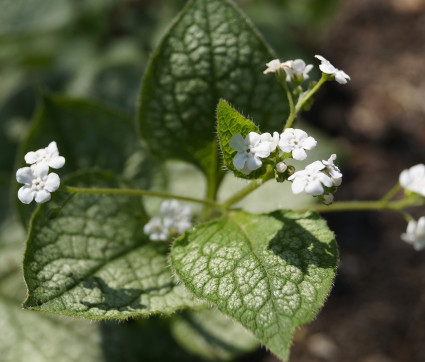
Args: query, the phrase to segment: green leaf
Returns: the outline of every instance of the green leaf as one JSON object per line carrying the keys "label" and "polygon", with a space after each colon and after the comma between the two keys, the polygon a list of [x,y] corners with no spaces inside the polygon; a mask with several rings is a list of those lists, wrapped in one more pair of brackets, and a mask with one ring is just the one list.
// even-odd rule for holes
{"label": "green leaf", "polygon": [[243,173],[235,168],[233,164],[233,159],[237,152],[228,145],[232,136],[236,134],[241,134],[244,139],[250,132],[260,133],[260,131],[254,123],[244,117],[233,108],[224,100],[220,100],[217,109],[217,121],[218,119],[217,129],[221,153],[223,157],[225,166],[229,169],[234,172],[235,176],[247,179],[254,179],[259,178],[266,172],[266,166],[265,164],[260,168],[254,172],[252,172],[248,175],[243,174]]}
{"label": "green leaf", "polygon": [[225,361],[234,359],[239,356],[247,353],[258,347],[258,340],[243,328],[240,324],[236,323],[219,312],[212,309],[185,313],[181,316],[176,317],[173,321],[172,328],[173,333],[177,341],[189,351],[207,360],[211,360],[216,361],[221,360]]}
{"label": "green leaf", "polygon": [[[133,316],[148,316],[154,314],[169,314],[186,307],[195,307],[199,305],[183,286],[175,283],[169,267],[167,243],[152,243],[143,232],[143,226],[147,219],[140,198],[118,195],[71,194],[59,191],[54,194],[50,203],[40,205],[32,219],[24,260],[24,276],[28,289],[28,295],[23,307],[41,311],[47,311],[77,317],[96,319],[114,318],[123,319]],[[109,174],[94,173],[76,175],[65,183],[92,185],[99,187],[121,187],[122,183]]]}
{"label": "green leaf", "polygon": [[[128,163],[132,160],[134,155],[142,153],[145,157],[140,161],[138,173],[133,171],[136,169],[132,163],[132,178],[140,188],[148,188],[151,184],[152,176],[159,168],[152,162],[152,158],[142,147],[134,129],[134,122],[127,116],[115,110],[100,104],[81,99],[76,99],[54,95],[45,96],[34,117],[28,136],[21,146],[18,158],[20,167],[25,167],[24,156],[27,152],[46,147],[53,140],[57,142],[59,151],[66,159],[65,166],[56,172],[61,176],[84,169],[97,168],[107,171],[111,171],[118,175],[128,176]],[[28,221],[35,207],[21,204],[16,198],[20,215],[24,221]],[[21,186],[15,183],[15,192]]]}
{"label": "green leaf", "polygon": [[321,308],[331,288],[337,262],[337,249],[333,234],[319,215],[311,212],[300,214],[289,211],[281,211],[268,214],[255,215],[239,211],[235,211],[218,220],[201,225],[186,233],[174,242],[171,254],[172,265],[181,281],[198,297],[215,305],[224,313],[238,321],[254,334],[271,351],[284,360],[288,358],[291,337],[295,328],[312,320]]}
{"label": "green leaf", "polygon": [[176,19],[156,50],[147,68],[142,87],[138,119],[141,135],[155,154],[165,159],[179,159],[194,163],[206,174],[209,180],[221,181],[222,173],[218,160],[215,130],[215,110],[219,99],[224,98],[260,124],[263,131],[281,129],[282,117],[286,116],[288,109],[286,98],[278,82],[272,77],[262,75],[266,62],[276,57],[243,14],[228,0],[191,0]]}

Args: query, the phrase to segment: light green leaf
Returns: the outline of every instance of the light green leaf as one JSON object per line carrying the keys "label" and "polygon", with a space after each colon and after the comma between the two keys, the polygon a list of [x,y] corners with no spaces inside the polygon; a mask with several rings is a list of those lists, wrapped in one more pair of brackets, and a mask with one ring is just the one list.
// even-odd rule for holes
{"label": "light green leaf", "polygon": [[154,153],[165,159],[179,159],[194,163],[206,174],[209,180],[221,180],[222,173],[218,158],[215,129],[215,109],[220,98],[226,99],[243,112],[256,120],[264,131],[282,128],[282,118],[287,115],[288,107],[285,96],[279,84],[274,78],[262,74],[266,62],[276,57],[246,18],[232,3],[226,0],[191,0],[162,39],[147,68],[142,87],[139,114],[140,133]]}
{"label": "light green leaf", "polygon": [[260,131],[254,123],[244,117],[233,108],[224,100],[220,100],[217,110],[217,119],[218,121],[217,128],[219,143],[225,166],[234,172],[235,176],[247,179],[255,179],[260,177],[265,173],[266,169],[265,164],[257,170],[247,175],[236,169],[233,164],[233,159],[237,152],[228,145],[232,136],[236,134],[241,134],[244,139],[250,132],[260,133]]}
{"label": "light green leaf", "polygon": [[[41,311],[47,311],[77,317],[96,319],[114,318],[123,319],[133,316],[148,316],[154,314],[169,314],[186,307],[196,307],[200,304],[187,292],[183,285],[175,285],[167,257],[168,251],[168,244],[151,242],[143,232],[143,226],[147,219],[140,198],[120,195],[109,195],[69,194],[58,190],[47,204],[40,205],[32,219],[24,260],[24,276],[28,289],[28,294],[23,307]],[[65,183],[70,184],[94,185],[100,187],[121,187],[122,183],[109,174],[79,174]]]}
{"label": "light green leaf", "polygon": [[236,323],[216,310],[209,309],[201,311],[185,313],[181,316],[176,317],[173,321],[172,328],[173,333],[177,341],[189,351],[207,360],[217,361],[221,360],[225,361],[232,360],[257,348],[259,344],[257,339],[244,329],[240,324]]}
{"label": "light green leaf", "polygon": [[[56,172],[61,176],[84,169],[97,168],[107,171],[111,171],[118,175],[128,176],[127,167],[129,162],[134,161],[134,154],[145,155],[136,169],[132,163],[132,179],[141,188],[148,188],[151,184],[152,178],[158,168],[142,146],[135,132],[133,119],[115,110],[100,104],[82,99],[77,99],[54,95],[45,96],[34,117],[28,136],[21,146],[18,158],[20,167],[25,167],[24,156],[27,152],[46,147],[53,140],[57,142],[59,151],[66,159],[65,166]],[[24,221],[28,221],[35,207],[21,204],[16,198],[20,215]],[[15,192],[21,186],[15,183]]]}
{"label": "light green leaf", "polygon": [[269,214],[255,215],[239,211],[235,211],[218,220],[201,225],[186,233],[174,242],[171,254],[172,265],[178,277],[196,296],[217,306],[219,310],[238,321],[254,334],[268,348],[276,355],[284,360],[288,358],[292,334],[295,328],[312,320],[321,308],[331,288],[337,262],[337,249],[333,234],[328,228],[324,220],[314,213],[297,214],[289,211],[280,211]]}

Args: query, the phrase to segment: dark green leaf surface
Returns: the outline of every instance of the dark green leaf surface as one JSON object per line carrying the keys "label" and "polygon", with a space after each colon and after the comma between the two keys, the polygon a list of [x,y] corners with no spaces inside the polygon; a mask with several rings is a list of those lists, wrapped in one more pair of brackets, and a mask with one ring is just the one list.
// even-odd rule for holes
{"label": "dark green leaf surface", "polygon": [[255,119],[260,124],[263,131],[281,129],[282,118],[286,117],[288,108],[281,88],[274,78],[262,75],[266,61],[276,58],[248,21],[232,3],[226,0],[191,0],[162,39],[147,68],[142,87],[139,114],[140,134],[147,142],[154,153],[165,159],[182,159],[193,163],[202,169],[209,179],[213,179],[218,171],[217,180],[221,177],[216,141],[215,121],[215,109],[220,98],[226,99],[245,114]]}
{"label": "dark green leaf surface", "polygon": [[[73,196],[68,193],[57,191],[49,203],[41,205],[33,215],[24,260],[24,276],[28,289],[28,295],[23,307],[36,310],[94,319],[114,318],[123,319],[133,316],[146,316],[157,313],[170,314],[179,309],[200,305],[189,294],[182,285],[176,285],[168,265],[168,244],[150,242],[143,232],[143,226],[147,218],[139,198],[119,195],[88,195],[78,194]],[[77,175],[68,182],[101,187],[122,187],[121,183],[110,175],[97,174]]]}
{"label": "dark green leaf surface", "polygon": [[314,213],[298,214],[288,211],[275,212],[270,214],[257,215],[236,211],[220,219],[198,226],[175,241],[171,255],[172,265],[181,281],[198,297],[215,305],[224,313],[238,321],[257,336],[263,344],[285,361],[288,357],[292,334],[295,328],[312,320],[321,308],[331,288],[337,262],[337,251],[333,233],[328,228],[324,220]]}
{"label": "dark green leaf surface", "polygon": [[219,143],[225,166],[234,172],[235,176],[247,179],[253,179],[261,177],[266,170],[264,165],[259,169],[246,175],[236,169],[233,164],[233,159],[237,152],[228,145],[232,136],[236,134],[241,134],[244,139],[250,132],[260,133],[258,127],[251,121],[244,117],[233,108],[224,100],[220,100],[217,110],[217,117],[218,123],[217,128]]}
{"label": "dark green leaf surface", "polygon": [[186,349],[206,360],[215,361],[224,361],[233,360],[237,357],[253,350],[259,346],[258,340],[243,327],[216,310],[211,309],[201,311],[185,313],[181,316],[176,317],[173,321],[172,328],[173,333],[177,341]]}

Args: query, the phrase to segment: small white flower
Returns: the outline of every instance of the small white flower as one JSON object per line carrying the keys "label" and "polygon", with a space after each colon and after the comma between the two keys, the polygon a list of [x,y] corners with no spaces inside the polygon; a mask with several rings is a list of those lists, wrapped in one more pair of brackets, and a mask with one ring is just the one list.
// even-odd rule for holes
{"label": "small white flower", "polygon": [[160,214],[152,218],[149,222],[144,225],[144,233],[147,234],[152,241],[165,241],[170,239],[170,237],[180,235],[185,231],[192,227],[191,218],[192,218],[192,214],[190,206],[182,206],[177,200],[165,200],[161,205]]}
{"label": "small white flower", "polygon": [[322,56],[318,55],[314,56],[322,62],[319,66],[320,70],[324,73],[331,75],[333,75],[336,81],[341,84],[346,84],[348,80],[351,80],[350,76],[343,71],[338,69],[332,65],[329,61]]}
{"label": "small white flower", "polygon": [[274,73],[278,72],[281,68],[281,64],[282,65],[279,59],[274,59],[267,63],[266,64],[267,68],[263,73],[263,74]]}
{"label": "small white flower", "polygon": [[18,197],[21,202],[27,204],[31,203],[34,198],[37,203],[43,203],[48,201],[51,197],[50,193],[56,191],[60,185],[60,177],[55,173],[48,173],[49,169],[47,163],[42,163],[18,169],[16,175],[17,183],[25,184],[18,191]]}
{"label": "small white flower", "polygon": [[176,200],[165,200],[161,206],[161,214],[163,217],[166,225],[169,225],[169,228],[176,228],[179,234],[192,227],[191,221],[192,215],[191,206],[183,206]]}
{"label": "small white flower", "polygon": [[324,190],[323,185],[328,187],[332,187],[332,181],[329,176],[320,171],[325,168],[322,162],[316,161],[311,164],[306,166],[305,170],[300,171],[296,172],[287,179],[290,181],[294,180],[291,187],[294,194],[298,194],[304,191],[310,195],[319,195],[323,194]]}
{"label": "small white flower", "polygon": [[261,135],[251,131],[244,140],[241,134],[236,134],[232,136],[229,142],[229,146],[237,152],[233,160],[233,164],[237,170],[241,170],[246,175],[262,166],[262,162],[259,158],[267,158],[270,154],[271,146],[269,142],[262,142]]}
{"label": "small white flower", "polygon": [[144,229],[143,229],[145,234],[149,235],[150,240],[155,241],[164,241],[168,240],[169,236],[169,229],[162,217],[159,216],[155,216],[149,220],[149,222],[144,225]]}
{"label": "small white flower", "polygon": [[36,164],[43,162],[47,164],[50,168],[58,169],[64,166],[65,162],[65,158],[59,155],[59,153],[56,142],[53,141],[45,148],[40,149],[34,152],[35,151],[28,152],[25,156],[25,160],[27,164]]}
{"label": "small white flower", "polygon": [[308,74],[314,66],[310,64],[308,65],[301,59],[297,59],[295,60],[290,60],[282,63],[282,67],[285,71],[287,76],[286,81],[288,82],[292,81],[295,83],[300,83],[304,80],[309,78]]}
{"label": "small white flower", "polygon": [[421,217],[417,222],[413,220],[409,221],[406,232],[401,235],[401,239],[408,243],[413,245],[414,249],[418,251],[425,248],[425,217]]}
{"label": "small white flower", "polygon": [[399,177],[399,182],[402,187],[411,191],[419,194],[425,196],[425,164],[418,164],[408,169],[402,171]]}
{"label": "small white flower", "polygon": [[284,173],[287,169],[288,168],[286,164],[284,162],[280,162],[276,164],[276,169],[278,173]]}
{"label": "small white flower", "polygon": [[280,150],[284,153],[288,153],[292,152],[292,157],[296,160],[302,160],[306,159],[307,155],[305,150],[312,150],[317,144],[316,140],[312,137],[309,137],[307,133],[300,129],[287,128],[280,136],[279,145]]}
{"label": "small white flower", "polygon": [[268,143],[270,147],[270,153],[274,152],[275,151],[279,141],[279,133],[274,131],[273,136],[269,133],[264,133],[260,135],[261,141],[261,143]]}
{"label": "small white flower", "polygon": [[328,160],[329,161],[322,160],[322,163],[326,166],[327,170],[328,171],[334,186],[340,186],[342,182],[342,176],[343,176],[340,170],[334,163],[337,157],[336,154],[332,154]]}

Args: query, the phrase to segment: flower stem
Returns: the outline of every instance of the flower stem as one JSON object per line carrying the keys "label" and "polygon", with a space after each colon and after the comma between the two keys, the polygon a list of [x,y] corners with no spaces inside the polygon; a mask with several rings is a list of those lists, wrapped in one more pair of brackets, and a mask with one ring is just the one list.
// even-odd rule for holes
{"label": "flower stem", "polygon": [[167,199],[173,199],[197,203],[210,206],[217,208],[221,208],[219,204],[212,200],[208,200],[200,199],[184,196],[176,195],[168,193],[154,191],[131,189],[125,189],[103,188],[81,188],[73,187],[62,185],[62,188],[66,191],[71,193],[82,194],[112,194],[116,195],[139,196],[145,196],[162,198]]}
{"label": "flower stem", "polygon": [[262,179],[255,180],[251,181],[248,185],[243,188],[231,197],[226,200],[218,206],[222,209],[227,210],[232,206],[263,185],[268,181],[273,178],[273,169],[270,169],[265,175]]}
{"label": "flower stem", "polygon": [[311,90],[304,94],[301,94],[299,98],[295,107],[291,107],[291,111],[286,123],[284,130],[291,127],[297,115],[300,111],[304,105],[318,90],[327,80],[326,76],[323,73],[322,76],[318,83],[314,86]]}
{"label": "flower stem", "polygon": [[331,212],[350,211],[380,210],[387,210],[398,211],[402,210],[407,207],[412,206],[421,206],[425,204],[424,200],[420,200],[416,199],[415,200],[403,199],[405,200],[391,201],[393,202],[383,201],[359,201],[337,202],[329,206],[325,205],[315,205],[307,208],[297,209],[294,210],[298,212],[303,212],[311,210],[321,213]]}
{"label": "flower stem", "polygon": [[387,202],[391,200],[398,192],[401,188],[401,186],[398,182],[381,200],[383,202]]}

